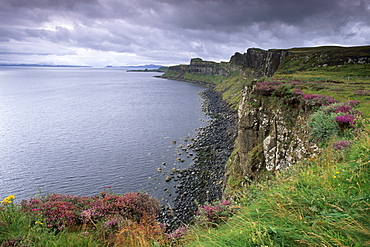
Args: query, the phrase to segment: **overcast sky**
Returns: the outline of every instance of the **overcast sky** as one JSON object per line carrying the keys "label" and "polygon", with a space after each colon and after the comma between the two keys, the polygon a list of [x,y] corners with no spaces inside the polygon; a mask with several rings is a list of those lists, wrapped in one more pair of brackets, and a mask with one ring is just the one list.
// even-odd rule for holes
{"label": "overcast sky", "polygon": [[196,57],[214,61],[227,61],[236,52],[242,52],[251,47],[258,47],[263,49],[329,45],[356,46],[370,44],[370,0],[0,0],[0,63],[31,63],[89,65],[93,66],[158,64],[162,65],[187,64],[191,58]]}

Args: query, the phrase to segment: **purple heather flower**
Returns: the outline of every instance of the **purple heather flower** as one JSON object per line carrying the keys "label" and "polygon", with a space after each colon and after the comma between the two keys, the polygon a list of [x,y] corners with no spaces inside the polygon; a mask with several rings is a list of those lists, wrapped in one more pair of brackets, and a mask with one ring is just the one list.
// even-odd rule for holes
{"label": "purple heather flower", "polygon": [[351,112],[353,108],[351,106],[347,105],[343,105],[338,107],[333,111],[336,113],[341,113],[339,112],[343,113],[347,113]]}
{"label": "purple heather flower", "polygon": [[370,90],[357,90],[352,93],[362,96],[366,96],[370,95]]}
{"label": "purple heather flower", "polygon": [[339,123],[347,123],[351,125],[354,125],[355,116],[350,114],[345,114],[347,115],[339,116],[335,117],[335,121]]}
{"label": "purple heather flower", "polygon": [[303,90],[298,89],[294,89],[293,92],[295,94],[304,96],[305,94],[301,91]]}
{"label": "purple heather flower", "polygon": [[339,141],[333,144],[333,148],[336,150],[340,150],[350,147],[351,143],[351,141],[347,140],[343,140]]}
{"label": "purple heather flower", "polygon": [[326,106],[338,102],[332,97],[327,95],[313,94],[308,94],[303,96],[303,99],[307,101],[305,102],[310,105],[321,105]]}

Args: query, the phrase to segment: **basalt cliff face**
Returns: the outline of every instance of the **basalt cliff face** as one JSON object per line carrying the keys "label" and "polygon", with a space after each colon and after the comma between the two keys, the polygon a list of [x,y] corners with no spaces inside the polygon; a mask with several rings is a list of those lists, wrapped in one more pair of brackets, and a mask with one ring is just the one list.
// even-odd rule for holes
{"label": "basalt cliff face", "polygon": [[309,132],[306,125],[308,119],[307,114],[302,114],[302,109],[300,104],[293,100],[282,104],[278,99],[255,95],[254,92],[256,85],[253,83],[244,88],[243,93],[243,97],[238,110],[238,135],[235,145],[235,150],[228,167],[228,173],[238,180],[228,184],[231,186],[245,186],[252,180],[258,179],[262,171],[268,170],[272,171],[284,169],[303,159],[310,158],[321,152],[317,144],[309,140]]}
{"label": "basalt cliff face", "polygon": [[189,82],[199,84],[205,85],[210,84],[202,80],[194,79],[191,75],[211,76],[215,76],[226,77],[230,76],[232,71],[231,67],[229,63],[219,63],[208,61],[204,61],[199,58],[192,58],[189,65],[181,65],[173,66],[169,67],[167,72],[160,77],[176,80]]}
{"label": "basalt cliff face", "polygon": [[289,51],[285,50],[267,51],[255,48],[247,49],[247,52],[243,54],[239,53],[235,53],[230,60],[230,64],[239,66],[243,69],[251,69],[253,73],[259,76],[265,76],[269,77],[273,75],[277,70],[279,66],[283,59],[289,55]]}
{"label": "basalt cliff face", "polygon": [[169,72],[164,75],[166,78],[182,80],[187,80],[184,76],[187,73],[191,73],[207,75],[226,77],[230,76],[233,72],[248,69],[250,69],[256,77],[267,76],[272,76],[278,68],[281,62],[290,53],[286,50],[268,51],[255,48],[250,48],[243,54],[237,52],[231,57],[229,62],[223,62],[219,63],[208,61],[204,61],[198,57],[191,60],[189,65],[181,65],[169,67]]}

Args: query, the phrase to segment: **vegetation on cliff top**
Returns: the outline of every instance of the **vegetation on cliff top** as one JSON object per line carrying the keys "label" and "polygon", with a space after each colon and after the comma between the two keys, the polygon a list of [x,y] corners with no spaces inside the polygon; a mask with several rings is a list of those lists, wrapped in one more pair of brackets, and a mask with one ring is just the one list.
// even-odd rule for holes
{"label": "vegetation on cliff top", "polygon": [[[314,48],[294,49],[298,56],[287,57],[282,66],[272,78],[260,78],[254,92],[271,103],[265,106],[275,108],[277,103],[289,109],[289,101],[298,94],[303,101],[295,101],[299,106],[303,106],[304,100],[326,102],[330,103],[339,102],[323,108],[316,104],[310,104],[313,108],[313,114],[310,121],[318,124],[311,126],[311,136],[320,140],[325,147],[319,156],[308,160],[304,160],[286,170],[277,172],[273,175],[267,171],[259,181],[253,181],[247,190],[239,191],[238,202],[241,208],[239,213],[226,222],[215,227],[196,226],[186,238],[187,246],[370,246],[370,186],[369,182],[370,156],[370,101],[369,64],[348,64],[340,66],[327,63],[322,65],[310,63],[320,57],[319,51],[338,50],[332,47]],[[334,126],[331,133],[327,133],[328,123]],[[312,110],[306,113],[302,107],[302,114],[312,114]],[[318,115],[327,117],[320,120]],[[358,111],[353,109],[355,104]],[[355,120],[359,115],[363,116]]]}
{"label": "vegetation on cliff top", "polygon": [[370,78],[369,72],[370,68],[370,46],[354,47],[347,47],[323,46],[325,47],[303,48],[299,48],[289,49],[290,55],[283,60],[277,72],[275,73],[274,78],[280,78],[293,79],[298,78],[301,80],[305,80],[342,83],[367,83]]}

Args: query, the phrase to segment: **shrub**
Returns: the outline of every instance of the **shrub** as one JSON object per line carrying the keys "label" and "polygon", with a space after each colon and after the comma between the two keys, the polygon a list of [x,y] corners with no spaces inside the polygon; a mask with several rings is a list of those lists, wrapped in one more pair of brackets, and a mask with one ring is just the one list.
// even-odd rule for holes
{"label": "shrub", "polygon": [[150,216],[159,214],[160,205],[157,200],[144,193],[128,193],[124,195],[118,195],[102,192],[100,196],[88,197],[74,196],[55,194],[48,195],[40,198],[33,198],[28,201],[24,200],[21,202],[22,211],[32,216],[35,221],[44,221],[49,228],[53,228],[59,231],[63,229],[90,225],[95,225],[99,222],[103,229],[104,234],[112,233],[122,227],[127,220],[138,223],[145,213]]}
{"label": "shrub", "polygon": [[294,94],[299,95],[303,97],[305,94],[301,91],[303,90],[298,89],[294,89],[293,92]]}
{"label": "shrub", "polygon": [[[53,194],[45,195],[27,200],[23,200],[20,205],[13,205],[14,195],[9,196],[2,200],[0,206],[0,246],[103,246],[97,243],[103,242],[109,244],[114,244],[116,235],[120,230],[129,228],[131,229],[135,228],[147,230],[145,233],[146,239],[156,239],[157,235],[161,235],[164,240],[168,240],[165,236],[163,230],[156,221],[156,217],[159,212],[160,205],[157,200],[144,193],[128,193],[124,195],[119,195],[103,192],[99,196],[87,197]],[[134,238],[139,238],[135,234]]]}
{"label": "shrub", "polygon": [[291,90],[292,87],[288,84],[283,84],[278,87],[277,87],[273,93],[274,96],[279,97],[286,97],[294,94],[293,93]]}
{"label": "shrub", "polygon": [[54,228],[60,230],[64,228],[73,226],[81,224],[82,222],[79,215],[83,208],[89,205],[87,201],[87,197],[72,196],[66,195],[54,194],[49,195],[41,198],[31,198],[29,201],[23,200],[21,204],[22,208],[22,211],[27,213],[34,217],[35,221],[38,220],[44,220],[49,227]]}
{"label": "shrub", "polygon": [[122,196],[102,193],[103,198],[97,198],[91,202],[89,207],[81,212],[81,219],[85,222],[94,222],[106,219],[107,216],[111,215],[118,214],[125,218],[132,220],[137,221],[141,218],[144,212],[150,215],[156,215],[159,211],[160,207],[158,201],[152,198],[148,195],[143,193],[128,193]]}
{"label": "shrub", "polygon": [[351,106],[347,105],[343,105],[338,107],[333,111],[336,113],[348,113],[352,111],[353,109]]}
{"label": "shrub", "polygon": [[253,91],[254,94],[265,96],[271,96],[275,90],[279,88],[279,86],[283,84],[282,82],[276,81],[263,81],[257,83]]}
{"label": "shrub", "polygon": [[342,140],[338,141],[333,144],[333,148],[336,150],[342,150],[350,147],[351,145],[351,141],[349,140]]}
{"label": "shrub", "polygon": [[210,204],[201,205],[198,207],[198,211],[196,213],[196,219],[198,223],[204,225],[215,226],[220,223],[225,221],[225,220],[233,215],[233,208],[231,207],[231,203],[226,200],[222,202],[217,202]]}
{"label": "shrub", "polygon": [[180,238],[186,234],[188,232],[189,228],[188,226],[183,226],[181,227],[180,227],[174,231],[170,233],[166,233],[165,235],[171,240],[176,240]]}
{"label": "shrub", "polygon": [[308,123],[312,131],[312,136],[315,138],[323,141],[328,139],[332,136],[340,132],[341,133],[345,133],[348,129],[352,129],[356,126],[357,122],[357,118],[363,114],[352,107],[359,105],[359,101],[348,101],[346,102],[333,104],[322,108],[311,116]]}
{"label": "shrub", "polygon": [[354,107],[358,106],[360,103],[359,101],[346,101],[348,102],[337,103],[333,104],[322,109],[321,110],[326,112],[329,113],[337,113],[341,115],[344,115],[340,113],[343,113],[355,115],[362,115],[362,113],[354,109]]}
{"label": "shrub", "polygon": [[350,114],[345,114],[347,115],[343,115],[335,117],[335,120],[341,128],[342,129],[350,127],[354,127],[355,121],[355,116]]}
{"label": "shrub", "polygon": [[308,124],[311,129],[311,133],[312,137],[319,140],[324,141],[328,140],[330,137],[338,133],[339,132],[339,128],[338,124],[334,121],[334,117],[338,116],[334,113],[330,114],[328,114],[324,111],[318,111],[313,114],[309,117]]}
{"label": "shrub", "polygon": [[307,94],[309,95],[304,95],[303,97],[305,104],[305,105],[309,106],[309,108],[325,106],[336,103],[337,101],[332,97],[327,95],[313,94]]}
{"label": "shrub", "polygon": [[157,223],[154,216],[144,213],[137,223],[137,221],[128,221],[126,225],[117,234],[114,242],[116,246],[141,246],[139,247],[163,246],[168,243],[168,239],[164,233],[164,230],[159,223]]}

